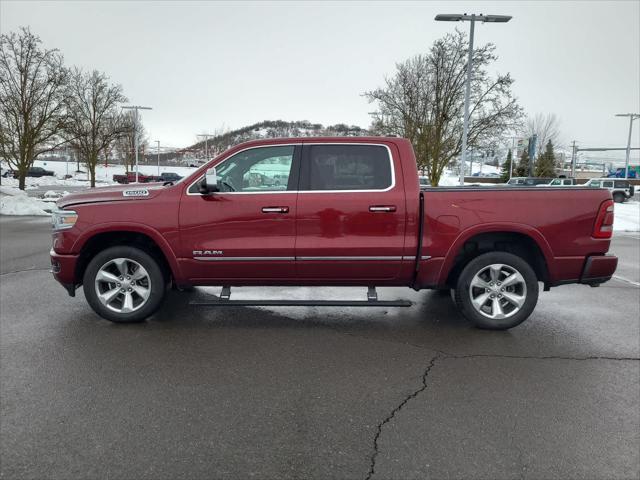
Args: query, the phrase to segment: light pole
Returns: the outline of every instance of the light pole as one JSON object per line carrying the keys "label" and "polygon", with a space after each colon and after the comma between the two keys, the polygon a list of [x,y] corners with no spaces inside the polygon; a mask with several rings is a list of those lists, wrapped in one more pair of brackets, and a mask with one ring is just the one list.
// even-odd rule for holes
{"label": "light pole", "polygon": [[160,175],[160,141],[158,140],[154,141],[157,143],[157,173],[159,177]]}
{"label": "light pole", "polygon": [[148,107],[133,105],[135,106],[123,106],[122,109],[127,109],[134,110],[135,114],[134,119],[134,134],[135,156],[136,174],[136,178],[135,182],[138,183],[138,177],[139,173],[138,164],[138,148],[139,150],[138,142],[139,138],[138,137],[138,110],[152,110],[152,107]]}
{"label": "light pole", "polygon": [[617,117],[629,117],[629,126],[628,139],[626,151],[625,172],[624,178],[626,179],[628,178],[628,174],[630,159],[631,140],[632,136],[632,131],[633,121],[640,118],[640,114],[627,113],[625,114],[616,114]]}
{"label": "light pole", "polygon": [[213,137],[213,135],[209,134],[198,134],[197,137],[204,137],[205,141],[205,162],[209,161],[208,160],[208,138]]}
{"label": "light pole", "polygon": [[464,179],[468,133],[470,93],[472,68],[472,60],[474,37],[474,29],[476,21],[495,23],[505,23],[511,20],[512,16],[498,15],[479,15],[473,14],[469,15],[465,14],[440,14],[435,17],[435,21],[470,21],[470,33],[468,55],[467,70],[465,92],[463,128],[462,149],[460,175],[460,185],[464,185]]}

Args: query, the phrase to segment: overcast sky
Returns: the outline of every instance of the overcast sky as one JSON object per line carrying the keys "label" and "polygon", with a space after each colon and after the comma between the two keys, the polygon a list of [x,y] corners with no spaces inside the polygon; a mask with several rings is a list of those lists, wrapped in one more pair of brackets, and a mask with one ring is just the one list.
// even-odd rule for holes
{"label": "overcast sky", "polygon": [[[223,128],[237,128],[266,119],[305,120],[327,124],[346,123],[368,127],[372,108],[360,94],[381,85],[384,76],[393,73],[395,63],[427,50],[434,40],[457,27],[468,29],[468,25],[433,21],[437,13],[476,13],[513,15],[513,20],[506,24],[481,24],[476,27],[476,44],[496,43],[499,60],[492,68],[497,72],[512,72],[515,94],[528,114],[554,112],[560,117],[564,142],[576,140],[585,146],[626,146],[628,121],[614,117],[615,113],[640,111],[640,1],[542,2],[391,2],[318,3],[306,2],[270,2],[248,3],[147,1],[139,2],[109,1],[0,1],[0,28],[3,33],[27,25],[41,37],[47,47],[61,49],[67,63],[106,72],[114,82],[121,83],[131,103],[153,107],[153,111],[143,113],[150,140],[160,140],[163,145],[184,146],[193,143],[196,134]],[[640,143],[640,121],[635,121],[634,145]]]}

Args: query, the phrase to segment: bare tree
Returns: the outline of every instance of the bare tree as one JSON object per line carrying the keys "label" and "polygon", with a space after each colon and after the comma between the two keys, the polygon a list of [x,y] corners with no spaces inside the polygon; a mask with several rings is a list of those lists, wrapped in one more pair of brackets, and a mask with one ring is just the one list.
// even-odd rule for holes
{"label": "bare tree", "polygon": [[122,114],[122,132],[116,140],[115,147],[127,173],[135,168],[136,135],[138,142],[138,153],[141,156],[148,141],[141,117],[139,113],[136,121],[136,110],[128,110]]}
{"label": "bare tree", "polygon": [[[414,148],[419,168],[425,169],[432,185],[437,185],[444,170],[461,152],[463,125],[464,90],[468,47],[468,41],[465,33],[457,31],[436,41],[428,54],[416,56],[396,66],[397,70],[394,76],[385,80],[385,86],[364,94],[372,102],[376,102],[378,109],[373,115],[372,131],[380,134],[402,136],[410,139]],[[503,136],[517,128],[521,124],[522,112],[511,92],[513,81],[509,74],[492,77],[487,73],[487,67],[496,60],[495,48],[491,43],[474,50],[468,141],[470,148],[486,147],[497,142]]]}
{"label": "bare tree", "polygon": [[19,33],[0,34],[0,154],[18,174],[20,189],[24,189],[27,172],[37,157],[58,147],[64,142],[59,135],[65,119],[65,102],[66,88],[69,72],[64,66],[62,57],[56,49],[49,50],[42,48],[41,40],[27,28],[22,28]]}
{"label": "bare tree", "polygon": [[546,145],[550,142],[554,145],[559,145],[561,133],[560,130],[560,122],[557,116],[552,113],[542,114],[544,113],[537,113],[536,115],[527,117],[526,128],[526,133],[529,138],[535,133],[537,136],[537,145],[540,146],[539,151],[541,155]]}
{"label": "bare tree", "polygon": [[65,132],[70,143],[80,154],[89,172],[91,183],[91,187],[95,187],[95,170],[99,160],[99,156],[110,148],[115,140],[126,130],[119,108],[119,104],[127,101],[120,85],[111,85],[107,76],[95,70],[90,73],[86,73],[76,68],[73,72],[70,82],[70,94],[67,99],[68,120],[65,126]]}

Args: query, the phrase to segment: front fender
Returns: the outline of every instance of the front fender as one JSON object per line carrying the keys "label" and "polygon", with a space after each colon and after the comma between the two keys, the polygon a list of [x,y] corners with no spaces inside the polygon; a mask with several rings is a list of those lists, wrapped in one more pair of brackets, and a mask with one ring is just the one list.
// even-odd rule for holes
{"label": "front fender", "polygon": [[156,230],[146,225],[133,222],[110,222],[106,223],[102,223],[82,232],[75,241],[72,248],[73,252],[80,252],[87,242],[96,235],[103,233],[124,232],[130,232],[143,234],[147,236],[159,247],[166,259],[172,274],[177,283],[183,283],[183,277],[173,249],[169,243],[162,234]]}

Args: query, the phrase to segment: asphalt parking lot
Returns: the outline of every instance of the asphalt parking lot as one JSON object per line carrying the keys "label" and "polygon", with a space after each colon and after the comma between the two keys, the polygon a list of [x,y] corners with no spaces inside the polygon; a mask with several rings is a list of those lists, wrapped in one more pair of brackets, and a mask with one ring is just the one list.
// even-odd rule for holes
{"label": "asphalt parking lot", "polygon": [[[379,289],[381,299],[409,298],[415,306],[403,309],[253,308],[207,309],[190,306],[188,301],[208,295],[208,289],[173,294],[153,320],[137,325],[115,325],[98,318],[87,305],[81,291],[72,299],[48,274],[49,219],[0,217],[0,396],[0,478],[138,478],[159,479],[190,478],[532,478],[638,478],[640,474],[640,235],[616,235],[611,250],[621,258],[617,278],[597,289],[568,285],[542,294],[536,311],[525,324],[506,332],[479,331],[470,327],[458,314],[447,296],[404,289]],[[274,289],[273,296],[336,297],[337,290],[330,289]],[[264,290],[243,289],[238,292],[249,297]],[[361,298],[365,293],[357,288],[346,294]]]}

